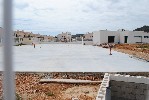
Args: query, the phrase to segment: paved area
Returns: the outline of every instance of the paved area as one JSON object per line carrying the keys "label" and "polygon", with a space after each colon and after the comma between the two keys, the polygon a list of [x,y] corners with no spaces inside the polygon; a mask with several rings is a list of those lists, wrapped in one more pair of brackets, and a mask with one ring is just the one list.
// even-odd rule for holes
{"label": "paved area", "polygon": [[[36,48],[32,48],[34,47],[30,45],[20,46],[15,46],[14,49],[14,63],[15,71],[19,71],[42,72],[50,72],[48,71],[55,72],[71,72],[69,71],[78,72],[132,72],[144,72],[149,71],[149,62],[147,62],[132,58],[127,54],[122,53],[114,51],[111,51],[113,55],[109,55],[109,49],[106,49],[94,46],[89,45],[73,44],[39,44],[41,45],[36,45]],[[0,70],[2,70],[2,56],[0,56]],[[0,55],[2,55],[2,49],[0,46]]]}

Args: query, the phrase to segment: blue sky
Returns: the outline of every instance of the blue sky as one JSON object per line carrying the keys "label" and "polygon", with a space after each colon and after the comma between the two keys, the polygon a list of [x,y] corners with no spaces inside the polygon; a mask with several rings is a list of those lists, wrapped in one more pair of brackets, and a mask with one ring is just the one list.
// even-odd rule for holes
{"label": "blue sky", "polygon": [[[147,0],[14,0],[14,4],[13,9],[14,13],[13,22],[13,26],[14,30],[20,30],[31,31],[35,33],[45,34],[54,36],[62,32],[66,32],[67,31],[72,32],[72,34],[83,33],[101,30],[107,29],[110,30],[117,30],[123,28],[128,30],[132,30],[138,27],[149,24],[149,19],[148,21],[149,15],[149,1]],[[2,16],[0,16],[0,25],[2,25]],[[1,0],[0,0],[0,6],[1,4]],[[0,11],[0,15],[1,13],[3,11]]]}

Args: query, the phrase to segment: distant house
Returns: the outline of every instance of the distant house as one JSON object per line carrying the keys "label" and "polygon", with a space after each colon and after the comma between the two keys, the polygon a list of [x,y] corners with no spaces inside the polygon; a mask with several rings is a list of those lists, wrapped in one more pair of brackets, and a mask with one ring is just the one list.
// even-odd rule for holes
{"label": "distant house", "polygon": [[14,43],[17,44],[31,44],[35,42],[37,42],[35,43],[39,42],[37,37],[35,37],[35,35],[31,32],[25,32],[23,29],[22,31],[16,30],[18,31],[14,31]]}
{"label": "distant house", "polygon": [[120,43],[149,43],[149,33],[142,31],[121,31],[120,34]]}
{"label": "distant house", "polygon": [[88,32],[82,36],[84,36],[84,41],[92,41],[93,39],[93,32],[91,33]]}
{"label": "distant house", "polygon": [[113,31],[103,30],[99,30],[101,31],[97,31],[93,32],[93,44],[95,45],[99,45],[103,43],[132,43],[130,44],[137,43],[149,43],[149,33],[141,31],[133,31],[123,30]]}
{"label": "distant house", "polygon": [[72,39],[71,32],[62,32],[62,33],[57,35],[57,37],[58,41],[63,42],[71,42],[71,37]]}
{"label": "distant house", "polygon": [[53,37],[49,35],[50,36],[45,35],[41,35],[42,41],[43,42],[49,42],[53,41]]}

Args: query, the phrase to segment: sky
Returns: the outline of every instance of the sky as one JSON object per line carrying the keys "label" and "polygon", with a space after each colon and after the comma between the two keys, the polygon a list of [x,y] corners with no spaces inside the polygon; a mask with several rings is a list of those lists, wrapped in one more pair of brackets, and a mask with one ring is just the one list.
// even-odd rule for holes
{"label": "sky", "polygon": [[[70,32],[73,34],[83,34],[87,32],[91,32],[95,31],[108,29],[109,30],[115,30],[115,31],[119,29],[133,30],[139,27],[141,27],[145,25],[149,25],[149,19],[148,21],[149,15],[149,1],[147,0],[13,0],[13,29],[16,30],[22,30],[37,33],[55,36],[56,35],[62,32]],[[2,15],[2,0],[0,0],[0,15]],[[2,16],[0,16],[0,26],[2,26]]]}

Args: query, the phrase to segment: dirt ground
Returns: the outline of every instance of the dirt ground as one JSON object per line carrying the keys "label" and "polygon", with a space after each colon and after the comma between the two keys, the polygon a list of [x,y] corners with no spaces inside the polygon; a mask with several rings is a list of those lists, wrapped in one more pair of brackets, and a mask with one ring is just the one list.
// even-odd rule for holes
{"label": "dirt ground", "polygon": [[[20,73],[15,75],[17,76],[15,77],[16,81],[16,92],[17,100],[72,100],[73,97],[78,98],[80,99],[78,100],[95,100],[98,90],[100,86],[100,84],[70,84],[52,83],[39,83],[40,78],[41,80],[42,75],[40,74],[35,74],[37,73],[32,74],[28,73]],[[2,77],[1,75],[0,82],[0,94],[2,100]]]}
{"label": "dirt ground", "polygon": [[149,44],[116,44],[113,49],[113,50],[117,50],[116,51],[124,53],[129,54],[135,57],[145,59],[143,60],[149,61]]}

